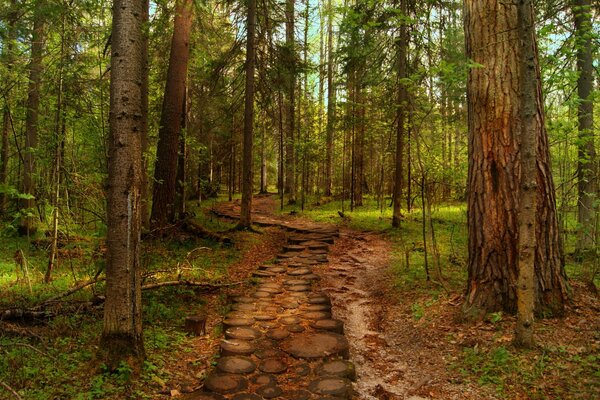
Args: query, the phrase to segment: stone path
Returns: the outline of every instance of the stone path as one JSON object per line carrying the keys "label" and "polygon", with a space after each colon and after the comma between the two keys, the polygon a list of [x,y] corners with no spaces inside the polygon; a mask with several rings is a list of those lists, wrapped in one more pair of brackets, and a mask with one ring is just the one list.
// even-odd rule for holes
{"label": "stone path", "polygon": [[[187,398],[197,400],[249,400],[258,399],[301,400],[352,399],[352,382],[355,378],[354,365],[349,360],[349,344],[344,335],[344,324],[332,316],[331,301],[328,295],[319,289],[319,276],[313,273],[313,266],[326,264],[329,247],[339,235],[337,227],[286,221],[271,217],[267,211],[261,212],[260,206],[252,219],[258,225],[281,226],[289,232],[287,242],[274,263],[260,266],[253,274],[257,284],[249,292],[232,298],[231,310],[223,320],[224,338],[220,345],[220,357],[213,372],[206,378],[203,391],[194,393]],[[213,210],[219,217],[237,219],[240,208],[234,203],[224,203]]]}

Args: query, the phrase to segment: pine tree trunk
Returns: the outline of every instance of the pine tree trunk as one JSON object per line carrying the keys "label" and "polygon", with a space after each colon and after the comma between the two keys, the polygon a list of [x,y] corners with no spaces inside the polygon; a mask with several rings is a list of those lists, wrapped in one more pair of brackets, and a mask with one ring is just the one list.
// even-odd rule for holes
{"label": "pine tree trunk", "polygon": [[288,202],[293,205],[296,201],[296,170],[295,147],[295,96],[296,84],[295,51],[295,0],[286,0],[285,11],[286,26],[285,31],[288,56],[287,74],[286,125],[286,144],[285,148],[286,160],[286,166],[285,191],[288,195]]}
{"label": "pine tree trunk", "polygon": [[[11,129],[11,118],[10,107],[11,91],[9,86],[4,95],[4,101],[3,114],[1,148],[0,153],[0,186],[5,186],[8,182],[9,146],[9,137]],[[14,47],[17,34],[16,29],[16,24],[18,16],[15,0],[11,0],[10,5],[10,9],[7,13],[7,32],[6,39],[2,47],[3,48],[1,60],[6,67],[8,75],[8,81],[12,79],[11,73],[14,61]],[[6,192],[2,191],[0,194],[0,220],[6,216],[8,204],[8,198]]]}
{"label": "pine tree trunk", "polygon": [[23,171],[22,192],[30,197],[23,199],[21,205],[21,209],[23,209],[29,214],[21,218],[19,229],[20,234],[25,235],[29,235],[35,232],[35,218],[31,215],[34,211],[36,190],[35,169],[35,151],[37,147],[38,135],[38,126],[42,65],[43,52],[44,32],[45,27],[42,13],[43,3],[40,1],[34,11],[34,16],[31,51],[31,60],[29,68],[29,80],[27,106],[25,128],[26,133],[23,155],[24,166]]}
{"label": "pine tree trunk", "polygon": [[[142,163],[141,190],[141,210],[142,226],[148,230],[150,223],[150,191],[148,167],[148,153],[149,148],[148,125],[147,119],[143,119],[141,123]],[[148,45],[149,38],[147,29],[145,29],[143,38],[144,42],[142,46],[142,58],[144,63],[143,67],[144,71],[142,75],[141,85],[142,91],[142,111],[143,115],[148,115],[149,101],[148,91],[149,85]],[[149,0],[144,0],[143,9],[144,14],[142,16],[144,25],[149,22]]]}
{"label": "pine tree trunk", "polygon": [[[468,57],[483,66],[469,70],[467,86],[468,91],[469,159],[468,201],[469,255],[467,297],[463,308],[467,316],[480,317],[483,313],[501,310],[515,313],[517,307],[516,294],[519,234],[517,212],[519,208],[519,181],[520,171],[518,135],[521,130],[519,99],[518,95],[522,77],[518,66],[522,55],[518,45],[517,22],[517,7],[497,0],[468,0],[465,4],[465,33]],[[536,117],[535,132],[537,136],[537,200],[536,219],[545,223],[536,226],[536,311],[548,311],[556,315],[562,314],[567,298],[567,282],[560,255],[554,188],[550,166],[547,134],[544,125],[540,78],[536,51]]]}
{"label": "pine tree trunk", "polygon": [[154,228],[160,228],[175,220],[175,212],[177,165],[181,124],[181,117],[183,110],[183,100],[185,95],[187,68],[189,56],[189,43],[192,21],[192,0],[178,0],[176,4],[174,24],[166,86],[163,102],[155,167],[151,223]]}
{"label": "pine tree trunk", "polygon": [[122,360],[139,367],[144,356],[142,326],[140,249],[142,149],[141,134],[145,119],[142,80],[142,75],[146,72],[143,46],[147,43],[144,37],[144,1],[114,0],[113,12],[111,92],[107,217],[107,235],[106,298],[104,306],[104,323],[100,346],[100,359],[111,369],[116,369]]}
{"label": "pine tree trunk", "polygon": [[[400,35],[397,41],[398,53],[398,73],[398,104],[396,112],[397,117],[395,167],[393,202],[393,208],[392,227],[399,227],[401,220],[401,205],[403,182],[403,165],[404,147],[405,125],[405,113],[407,105],[407,94],[406,87],[403,81],[407,76],[407,64],[408,30],[406,24],[402,24],[400,28]],[[401,10],[405,13],[407,8],[404,0],[401,4]]]}
{"label": "pine tree trunk", "polygon": [[332,1],[328,0],[327,11],[328,16],[327,35],[327,113],[326,136],[326,154],[325,177],[325,185],[324,196],[331,196],[332,192],[333,158],[333,140],[335,121],[335,92],[333,72],[334,65],[333,42],[333,14]]}
{"label": "pine tree trunk", "polygon": [[597,192],[596,161],[596,154],[594,142],[593,117],[593,101],[592,94],[594,82],[594,73],[592,49],[592,23],[591,18],[592,12],[590,0],[573,0],[572,10],[574,18],[577,59],[577,70],[579,75],[577,82],[577,92],[579,100],[578,109],[578,163],[577,167],[578,189],[578,222],[579,228],[577,236],[577,253],[582,254],[592,249],[595,242],[594,232],[595,210],[594,204]]}
{"label": "pine tree trunk", "polygon": [[535,258],[536,238],[535,234],[536,226],[536,158],[537,139],[536,135],[537,113],[536,95],[537,91],[536,82],[536,58],[534,38],[533,6],[530,0],[518,0],[518,34],[520,39],[518,43],[521,53],[519,66],[521,74],[519,98],[521,125],[521,130],[518,134],[521,171],[520,172],[520,192],[518,216],[519,233],[518,254],[517,303],[517,320],[515,334],[515,344],[522,347],[530,348],[534,346],[533,330],[535,299]]}
{"label": "pine tree trunk", "polygon": [[238,225],[239,228],[247,229],[251,227],[252,220],[251,217],[253,186],[253,146],[254,124],[254,93],[255,89],[254,84],[255,62],[256,0],[248,0],[247,31],[246,61],[245,66],[245,99],[244,122],[243,153],[242,188],[242,196],[240,218]]}

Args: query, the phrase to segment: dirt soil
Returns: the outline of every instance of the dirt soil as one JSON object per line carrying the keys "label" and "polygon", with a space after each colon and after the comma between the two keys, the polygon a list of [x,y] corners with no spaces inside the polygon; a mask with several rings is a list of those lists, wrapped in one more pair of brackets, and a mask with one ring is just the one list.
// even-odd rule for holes
{"label": "dirt soil", "polygon": [[[481,385],[464,377],[453,365],[459,364],[465,348],[490,348],[498,344],[510,347],[514,318],[505,315],[501,321],[468,323],[460,321],[460,305],[463,297],[460,292],[448,293],[427,306],[427,318],[415,318],[413,306],[416,302],[425,302],[428,296],[417,292],[400,293],[393,286],[393,278],[390,272],[391,242],[382,234],[341,228],[339,238],[331,248],[328,264],[314,268],[314,272],[322,276],[321,288],[331,296],[333,304],[333,317],[344,321],[346,336],[350,343],[350,358],[356,366],[355,398],[363,400],[428,399],[491,399],[502,398],[527,399],[532,397],[516,383],[502,396],[498,396],[491,385]],[[598,298],[589,294],[583,286],[573,282],[575,306],[567,318],[544,320],[538,323],[537,339],[547,347],[562,346],[569,352],[597,355],[600,348],[600,323]],[[187,383],[178,382],[177,386],[183,390],[198,386],[217,352],[218,336],[212,334],[208,339],[199,337],[194,350],[177,367],[188,376]],[[248,276],[258,263],[275,255],[283,240],[282,231],[275,228],[267,228],[268,233],[261,242],[275,242],[268,245],[260,244],[249,250],[244,259],[230,270],[235,279]],[[575,377],[560,376],[552,372],[540,378],[546,387],[539,398],[565,398],[561,396],[554,397],[552,388],[572,384]],[[254,206],[262,217],[280,221],[298,220],[291,216],[274,216],[272,212],[277,205],[273,198],[261,197],[255,199]],[[218,314],[212,314],[210,327],[217,327]],[[189,373],[189,366],[194,365],[195,372]]]}

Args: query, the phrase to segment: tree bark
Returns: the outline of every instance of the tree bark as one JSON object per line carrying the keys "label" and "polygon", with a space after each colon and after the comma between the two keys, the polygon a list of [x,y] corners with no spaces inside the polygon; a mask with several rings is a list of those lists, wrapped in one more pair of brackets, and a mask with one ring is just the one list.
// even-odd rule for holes
{"label": "tree bark", "polygon": [[288,195],[288,202],[293,205],[296,201],[296,174],[295,139],[295,95],[296,83],[295,38],[295,0],[286,0],[285,9],[285,27],[287,59],[287,82],[286,92],[287,96],[286,101],[286,145],[285,152],[286,156],[285,183],[285,191]]}
{"label": "tree bark", "polygon": [[254,124],[254,93],[255,89],[254,85],[255,61],[256,0],[248,0],[247,31],[246,61],[245,70],[246,75],[245,80],[245,97],[244,128],[243,147],[242,196],[240,218],[237,228],[250,229],[252,221],[251,217],[253,186],[253,146]]}
{"label": "tree bark", "polygon": [[157,157],[155,165],[153,197],[151,223],[154,228],[160,228],[174,221],[176,212],[175,208],[176,192],[177,165],[181,124],[181,117],[183,110],[183,100],[185,95],[187,68],[189,56],[189,43],[192,21],[192,0],[178,0],[176,4],[176,10],[167,78],[163,102],[159,132],[159,138],[157,146]]}
{"label": "tree bark", "polygon": [[[11,91],[9,86],[6,90],[4,98],[2,133],[2,138],[0,156],[0,187],[7,185],[8,181],[9,147],[9,138],[11,127],[10,100],[11,96]],[[7,13],[7,34],[5,42],[3,44],[3,49],[1,58],[7,69],[8,75],[8,81],[12,80],[11,72],[13,67],[14,59],[14,52],[15,42],[17,34],[16,29],[16,24],[18,16],[18,12],[15,0],[11,0],[10,5],[10,9]],[[8,204],[8,197],[6,191],[0,192],[0,219],[6,216]]]}
{"label": "tree bark", "polygon": [[536,82],[536,58],[534,38],[534,29],[533,8],[531,0],[518,0],[518,26],[519,44],[521,53],[519,69],[521,74],[519,98],[521,125],[519,134],[520,143],[519,148],[521,169],[520,174],[520,191],[518,217],[519,240],[518,245],[517,311],[517,318],[515,334],[515,344],[522,347],[530,348],[534,346],[533,328],[535,300],[535,285],[536,211],[536,150],[537,146],[536,125],[537,112],[536,95],[537,91]]}
{"label": "tree bark", "polygon": [[594,73],[592,49],[592,23],[591,18],[592,12],[590,0],[573,0],[572,9],[574,17],[578,77],[577,84],[577,92],[579,100],[578,109],[578,163],[577,167],[578,189],[578,223],[579,227],[577,235],[577,253],[582,254],[591,250],[595,244],[594,230],[594,204],[596,197],[597,185],[596,168],[596,152],[594,143],[593,120],[593,100],[592,95],[594,79]]}
{"label": "tree bark", "polygon": [[35,206],[36,185],[35,172],[35,152],[37,147],[38,135],[38,125],[41,81],[43,55],[44,27],[43,2],[39,2],[34,10],[34,16],[32,37],[31,58],[29,69],[29,78],[27,106],[25,128],[26,134],[23,155],[24,162],[22,188],[22,193],[28,195],[28,198],[23,199],[21,203],[21,209],[26,213],[20,220],[19,232],[23,235],[29,235],[35,232],[35,218],[32,214]]}
{"label": "tree bark", "polygon": [[[407,92],[404,80],[407,76],[407,64],[408,30],[406,23],[401,24],[399,37],[397,41],[398,53],[398,73],[398,103],[396,113],[397,117],[396,138],[395,171],[394,182],[392,227],[399,227],[401,220],[401,204],[403,184],[403,163],[404,147],[405,125],[405,115],[407,104]],[[407,10],[405,1],[401,1],[401,11],[405,14]]]}
{"label": "tree bark", "polygon": [[327,55],[328,59],[327,64],[327,114],[326,137],[326,155],[325,178],[325,196],[331,196],[332,192],[333,158],[333,141],[335,121],[335,92],[333,72],[334,68],[333,37],[333,16],[332,1],[328,0],[328,4],[327,8],[328,14],[327,39]]}
{"label": "tree bark", "polygon": [[[141,188],[141,215],[143,228],[148,229],[150,224],[150,213],[149,209],[150,201],[150,191],[148,167],[148,152],[149,148],[148,125],[147,119],[144,119],[141,123],[142,165]],[[143,38],[144,42],[142,46],[142,59],[144,63],[143,67],[144,69],[142,76],[141,86],[142,90],[142,111],[143,115],[147,115],[149,106],[149,98],[148,94],[149,86],[148,44],[149,40],[148,33],[148,29],[145,29]],[[143,24],[148,24],[149,20],[149,0],[144,0],[143,9],[144,14],[142,16],[143,20]]]}
{"label": "tree bark", "polygon": [[[468,217],[469,239],[469,257],[467,295],[463,310],[467,316],[480,317],[483,313],[501,310],[514,313],[516,309],[516,288],[518,268],[518,249],[519,237],[517,212],[519,208],[519,181],[520,171],[518,135],[521,130],[519,95],[522,74],[519,68],[519,62],[523,55],[518,44],[517,5],[493,0],[466,0],[465,5],[465,33],[468,57],[481,66],[470,69],[467,83],[469,140]],[[536,227],[535,277],[536,287],[536,311],[562,314],[567,298],[567,283],[560,253],[554,187],[551,173],[547,134],[545,130],[537,50],[535,48],[536,106],[535,133],[537,137],[536,165],[537,177],[536,219],[545,222]]]}
{"label": "tree bark", "polygon": [[139,367],[144,357],[142,326],[140,244],[141,210],[142,136],[144,121],[148,117],[144,112],[144,102],[143,75],[146,71],[144,57],[147,53],[143,48],[147,42],[144,38],[144,1],[124,0],[114,0],[113,14],[110,123],[107,218],[106,298],[104,312],[104,323],[100,348],[100,358],[111,369],[117,368],[122,360]]}

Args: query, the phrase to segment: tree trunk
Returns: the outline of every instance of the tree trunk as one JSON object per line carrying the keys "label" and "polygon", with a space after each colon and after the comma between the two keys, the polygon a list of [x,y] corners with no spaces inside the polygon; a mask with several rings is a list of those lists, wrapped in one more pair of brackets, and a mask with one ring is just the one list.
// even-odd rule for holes
{"label": "tree trunk", "polygon": [[[262,128],[261,133],[261,160],[260,183],[260,193],[264,194],[268,193],[268,180],[267,157],[267,143],[266,138],[267,124],[265,123]],[[265,117],[266,120],[266,114]]]}
{"label": "tree trunk", "polygon": [[[404,147],[405,125],[405,113],[407,105],[407,93],[405,84],[403,80],[407,78],[407,61],[408,33],[407,26],[404,22],[400,28],[400,35],[397,41],[398,51],[398,98],[397,115],[396,142],[395,167],[393,202],[393,208],[392,227],[399,227],[401,220],[401,205],[403,182],[403,161]],[[401,4],[402,13],[406,13],[405,0]]]}
{"label": "tree trunk", "polygon": [[256,0],[248,0],[247,31],[246,61],[245,66],[245,95],[244,128],[243,147],[242,196],[240,218],[237,228],[249,229],[252,223],[251,216],[253,188],[253,146],[254,124],[254,94],[255,52],[256,8]]}
{"label": "tree trunk", "polygon": [[536,86],[536,67],[534,35],[533,7],[530,0],[519,0],[518,5],[518,27],[519,43],[521,54],[519,67],[521,75],[520,86],[520,104],[521,130],[519,134],[520,144],[519,148],[521,169],[520,174],[520,192],[518,216],[519,233],[518,252],[517,305],[517,320],[515,334],[515,343],[519,346],[530,348],[534,346],[533,329],[535,298],[535,255],[536,239],[535,235],[536,225],[536,149],[537,145],[536,128],[537,121]]}
{"label": "tree trunk", "polygon": [[296,171],[295,148],[295,94],[296,84],[295,39],[295,0],[286,0],[285,11],[285,17],[286,21],[285,26],[286,44],[288,55],[287,60],[287,74],[286,125],[287,130],[286,135],[286,166],[285,191],[288,195],[288,202],[293,205],[296,201]]}
{"label": "tree trunk", "polygon": [[161,117],[154,175],[154,184],[151,223],[154,228],[160,228],[174,221],[175,217],[176,182],[178,153],[181,128],[181,117],[183,110],[183,100],[185,95],[187,68],[189,56],[189,43],[192,21],[192,0],[178,0],[176,6],[169,64]]}
{"label": "tree trunk", "polygon": [[29,196],[21,201],[21,209],[26,213],[20,220],[19,232],[23,235],[29,235],[35,232],[35,219],[33,215],[35,204],[36,187],[35,170],[35,152],[37,147],[38,135],[38,124],[41,80],[44,36],[44,28],[43,3],[40,1],[34,11],[34,16],[31,53],[31,60],[29,68],[29,80],[27,106],[25,127],[26,133],[23,155],[24,168],[23,170],[22,193]]}
{"label": "tree trunk", "polygon": [[111,369],[116,369],[122,360],[139,367],[144,356],[142,325],[140,251],[142,150],[141,135],[145,119],[142,81],[146,62],[143,58],[146,53],[143,47],[147,42],[144,38],[144,1],[124,0],[114,0],[113,10],[111,91],[107,218],[106,300],[104,307],[104,323],[100,346],[100,359]]}
{"label": "tree trunk", "polygon": [[577,58],[577,70],[578,74],[577,87],[577,92],[579,100],[578,109],[578,163],[577,167],[578,189],[578,221],[579,229],[577,235],[577,253],[582,254],[592,249],[595,242],[594,232],[596,188],[596,154],[594,142],[593,119],[593,100],[592,95],[594,79],[594,73],[592,49],[592,24],[591,17],[592,13],[590,0],[573,0],[572,10],[574,18]]}
{"label": "tree trunk", "polygon": [[[517,307],[516,298],[519,235],[518,226],[520,162],[518,136],[521,131],[521,109],[518,96],[522,79],[519,63],[523,55],[518,45],[517,6],[496,0],[468,0],[465,4],[465,33],[468,57],[483,67],[470,69],[467,83],[469,116],[469,168],[468,193],[469,261],[467,295],[463,310],[468,316],[479,317],[484,313],[502,310],[515,313]],[[536,227],[535,279],[536,285],[536,311],[562,314],[567,298],[567,282],[560,255],[554,188],[551,174],[547,134],[544,125],[539,67],[536,48],[534,58],[536,70],[536,106],[535,133],[537,137],[537,195],[536,219],[545,222]]]}
{"label": "tree trunk", "polygon": [[181,116],[181,127],[179,141],[179,147],[177,164],[176,191],[176,205],[175,209],[177,218],[182,219],[186,211],[186,187],[187,173],[186,169],[187,161],[187,133],[188,109],[188,101],[187,88],[185,88]]}
{"label": "tree trunk", "polygon": [[[10,87],[6,89],[4,98],[2,133],[2,138],[0,156],[0,187],[7,185],[8,181],[9,147],[9,136],[11,128],[11,121],[10,104],[11,92]],[[10,9],[7,13],[7,35],[2,47],[3,48],[1,60],[6,66],[9,81],[12,80],[11,72],[13,67],[14,59],[14,52],[15,42],[17,34],[16,29],[16,24],[18,16],[15,0],[11,0],[10,5]],[[6,216],[8,204],[8,199],[6,191],[0,191],[0,219]]]}
{"label": "tree trunk", "polygon": [[[149,148],[148,125],[147,119],[144,119],[141,123],[142,163],[141,190],[141,210],[142,226],[148,230],[150,223],[150,214],[149,210],[150,200],[150,191],[148,167],[148,152]],[[144,42],[142,46],[142,58],[144,63],[143,67],[144,71],[142,75],[141,85],[142,91],[142,111],[143,115],[148,115],[149,101],[148,91],[149,85],[148,45],[149,38],[147,29],[145,29],[143,38]],[[149,18],[149,0],[144,0],[143,9],[144,14],[142,16],[143,20],[143,24],[148,24]]]}
{"label": "tree trunk", "polygon": [[333,40],[333,29],[332,25],[334,16],[332,6],[332,1],[328,0],[327,10],[328,16],[327,39],[327,114],[326,137],[326,154],[325,177],[325,196],[331,196],[332,192],[333,159],[333,140],[335,121],[335,92],[333,72],[334,65]]}

